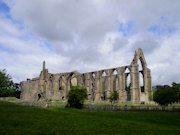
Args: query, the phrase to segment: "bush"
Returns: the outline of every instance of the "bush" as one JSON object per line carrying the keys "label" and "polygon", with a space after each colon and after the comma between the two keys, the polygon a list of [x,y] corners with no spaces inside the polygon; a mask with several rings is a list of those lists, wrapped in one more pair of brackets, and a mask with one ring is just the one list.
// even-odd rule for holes
{"label": "bush", "polygon": [[115,92],[111,93],[110,97],[107,98],[110,100],[111,104],[113,103],[111,102],[118,100],[119,99],[119,95],[117,91],[113,91]]}
{"label": "bush", "polygon": [[70,106],[71,107],[78,108],[82,108],[84,100],[87,99],[87,90],[85,88],[78,85],[76,86],[71,86],[70,92],[69,90],[67,97],[68,97],[68,103]]}
{"label": "bush", "polygon": [[161,105],[166,105],[176,102],[178,99],[177,92],[170,87],[171,88],[163,89],[157,89],[157,91],[155,93],[153,97],[154,101],[160,104]]}

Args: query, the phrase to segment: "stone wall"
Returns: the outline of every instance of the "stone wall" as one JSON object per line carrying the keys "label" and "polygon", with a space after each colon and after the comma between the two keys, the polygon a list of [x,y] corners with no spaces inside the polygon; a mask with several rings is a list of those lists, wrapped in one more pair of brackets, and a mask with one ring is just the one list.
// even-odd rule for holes
{"label": "stone wall", "polygon": [[[113,91],[117,91],[119,94],[119,102],[124,103],[129,102],[134,103],[138,103],[142,102],[149,103],[149,96],[152,91],[151,76],[150,68],[148,70],[146,63],[142,50],[138,49],[134,56],[133,60],[130,65],[126,66],[96,71],[84,73],[80,73],[77,71],[63,73],[53,74],[49,73],[47,68],[45,70],[45,62],[43,62],[43,69],[41,72],[39,77],[31,79],[32,80],[23,81],[21,87],[21,100],[34,101],[67,101],[67,94],[71,86],[79,85],[85,87],[88,93],[88,100],[96,102],[104,102],[108,101],[107,96],[108,98]],[[144,93],[142,94],[140,86],[139,72],[143,74],[144,89]],[[127,83],[127,77],[130,76],[130,81],[131,85],[129,91],[127,88],[128,84]],[[141,62],[143,69],[142,71],[139,71],[138,59]],[[125,73],[127,68],[130,72]]]}
{"label": "stone wall", "polygon": [[3,100],[8,101],[10,100],[11,101],[18,101],[19,99],[15,97],[0,97],[0,101],[5,101]]}
{"label": "stone wall", "polygon": [[[128,106],[124,105],[126,106],[107,105],[101,106],[97,106],[93,104],[84,104],[83,107],[83,109],[94,111],[162,111],[175,112],[179,112],[180,110],[180,106]],[[66,107],[66,104],[56,104],[54,103],[50,104],[39,102],[20,101],[18,102],[0,102],[0,106],[20,106],[18,105],[23,106],[35,106],[43,108],[54,107],[64,107],[62,108]]]}

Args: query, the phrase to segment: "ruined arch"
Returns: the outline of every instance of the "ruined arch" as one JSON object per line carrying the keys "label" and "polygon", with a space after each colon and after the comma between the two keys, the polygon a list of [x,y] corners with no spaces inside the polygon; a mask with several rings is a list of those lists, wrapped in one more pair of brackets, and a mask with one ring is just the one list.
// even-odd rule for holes
{"label": "ruined arch", "polygon": [[71,86],[73,86],[77,85],[77,80],[76,76],[74,72],[69,72],[71,73],[67,73],[66,76],[66,81],[67,79],[66,84],[66,96],[67,94],[71,88]]}
{"label": "ruined arch", "polygon": [[[122,70],[123,80],[124,80],[123,83],[124,85],[123,87],[126,91],[126,86],[128,85],[130,85],[128,84],[132,82],[131,77],[131,66],[124,66]],[[129,82],[127,82],[127,81],[128,75],[130,79],[129,78]]]}
{"label": "ruined arch", "polygon": [[130,90],[131,82],[131,72],[128,67],[126,67],[124,72],[125,78],[125,89],[126,91]]}
{"label": "ruined arch", "polygon": [[105,94],[105,92],[107,88],[106,78],[107,74],[105,71],[106,70],[101,70],[100,73],[99,77],[100,75],[100,88],[103,93],[104,91],[104,96]]}
{"label": "ruined arch", "polygon": [[59,86],[59,92],[58,90],[59,94],[59,97],[60,95],[59,99],[64,100],[65,99],[67,94],[67,90],[66,85],[67,87],[66,77],[64,75],[60,75],[59,80],[58,78]]}
{"label": "ruined arch", "polygon": [[145,71],[147,67],[146,61],[143,54],[142,50],[139,48],[137,52],[136,51],[132,62],[131,61],[131,65],[139,63],[138,62],[139,59],[142,65],[143,71]]}
{"label": "ruined arch", "polygon": [[112,69],[110,75],[111,73],[111,91],[117,91],[118,89],[118,70],[115,68]]}
{"label": "ruined arch", "polygon": [[82,74],[82,79],[83,87],[86,87],[86,78],[85,74]]}
{"label": "ruined arch", "polygon": [[145,85],[144,73],[145,71],[143,67],[142,61],[139,59],[137,63],[138,63],[139,77],[139,85],[141,89],[141,92],[144,92],[144,83]]}
{"label": "ruined arch", "polygon": [[[53,100],[60,99],[61,94],[62,93],[58,90],[61,89],[62,84],[64,84],[64,89],[62,90],[64,95],[64,100],[67,100],[66,96],[72,85],[77,85],[77,84],[86,88],[89,94],[88,98],[90,101],[94,100],[95,102],[104,101],[108,101],[106,97],[109,97],[112,91],[118,90],[119,94],[119,102],[125,102],[138,103],[142,101],[142,93],[140,90],[139,72],[143,75],[144,81],[144,91],[145,97],[144,101],[149,101],[148,96],[152,91],[151,71],[147,68],[147,64],[146,63],[145,58],[141,49],[138,49],[135,53],[132,61],[131,64],[126,66],[108,69],[99,70],[99,71],[90,72],[82,73],[82,74],[77,71],[75,71],[63,73],[54,74],[48,73],[48,69],[45,69],[45,62],[43,68],[44,69],[40,72],[40,76],[36,78],[33,78],[32,81],[27,81],[22,83],[22,99],[26,99],[33,100],[33,91],[37,93],[36,97],[38,96],[39,90],[47,92],[45,94],[45,98],[48,100]],[[126,91],[127,83],[126,78],[129,77],[130,79],[131,84],[130,93],[130,101],[127,100],[127,94],[126,97],[124,93],[128,94],[127,93],[127,89]],[[139,66],[142,65],[142,71],[139,71]],[[125,71],[127,68],[129,71],[127,74]],[[32,95],[28,96],[25,94],[28,94],[31,93],[31,94]],[[139,60],[141,64],[137,65]],[[115,71],[117,72],[115,75]]]}
{"label": "ruined arch", "polygon": [[62,82],[63,80],[61,75],[58,80],[59,82],[59,90],[62,90]]}
{"label": "ruined arch", "polygon": [[77,85],[77,81],[78,81],[75,73],[73,72],[71,72],[69,76],[70,82],[70,86],[76,86]]}
{"label": "ruined arch", "polygon": [[124,94],[124,98],[126,101],[130,101],[131,99],[131,89],[132,91],[131,86],[132,86],[131,83],[132,82],[131,77],[131,71],[129,66],[126,66],[124,70],[124,91],[123,96]]}
{"label": "ruined arch", "polygon": [[[135,97],[132,98],[134,98],[134,102],[138,101],[142,103],[142,102],[144,103],[148,101],[149,101],[149,94],[150,92],[148,91],[152,91],[151,75],[148,73],[149,69],[147,68],[147,64],[143,53],[141,49],[139,48],[135,54],[132,62],[131,63],[132,66],[134,71],[137,74],[134,74],[133,80],[135,83],[133,85],[133,89],[137,91],[134,92]],[[142,88],[140,84],[140,77],[142,73],[143,79],[143,91],[140,89]],[[139,71],[139,67],[142,66],[142,71]],[[138,64],[138,61],[140,61],[140,64]],[[137,89],[139,90],[136,90]]]}
{"label": "ruined arch", "polygon": [[105,70],[101,70],[100,72],[99,70],[99,83],[100,95],[101,101],[105,101],[107,97],[107,81],[106,76],[107,78],[107,72],[106,74]]}
{"label": "ruined arch", "polygon": [[49,78],[50,81],[54,80],[53,79],[53,75],[51,74]]}
{"label": "ruined arch", "polygon": [[96,79],[95,81],[96,77],[96,74],[93,72],[90,73],[91,83],[91,88],[90,86],[91,90],[91,97],[90,97],[92,100],[93,102],[95,100],[95,96],[96,84]]}

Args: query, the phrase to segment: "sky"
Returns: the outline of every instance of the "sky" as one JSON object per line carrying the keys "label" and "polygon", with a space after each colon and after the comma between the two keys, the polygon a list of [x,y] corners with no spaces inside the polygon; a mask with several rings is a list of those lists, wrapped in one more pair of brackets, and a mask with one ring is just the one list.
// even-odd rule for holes
{"label": "sky", "polygon": [[148,68],[151,68],[152,81],[152,85],[159,85],[171,84],[174,82],[180,83],[180,0],[138,0],[134,1],[130,0],[48,0],[0,0],[0,69],[6,69],[8,74],[10,74],[14,82],[18,83],[24,81],[28,78],[38,77],[42,68],[43,61],[46,61],[46,67],[50,73],[54,73],[69,72],[77,70],[81,73],[116,67],[126,66],[130,64],[134,56],[135,51],[139,48],[141,48],[144,54]]}

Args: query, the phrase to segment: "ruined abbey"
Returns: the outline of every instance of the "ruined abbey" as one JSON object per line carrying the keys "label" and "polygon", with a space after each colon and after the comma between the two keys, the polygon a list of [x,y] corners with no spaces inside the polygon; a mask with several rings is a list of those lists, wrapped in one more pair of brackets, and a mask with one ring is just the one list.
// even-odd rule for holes
{"label": "ruined abbey", "polygon": [[[54,74],[49,73],[45,66],[45,62],[43,62],[43,69],[41,72],[39,77],[31,79],[26,79],[28,80],[21,83],[21,99],[31,101],[67,101],[67,94],[71,86],[78,85],[82,86],[86,88],[88,93],[88,101],[100,102],[104,102],[108,101],[107,96],[108,98],[113,91],[117,91],[119,94],[119,101],[117,102],[124,103],[149,103],[149,97],[152,92],[151,72],[146,63],[142,50],[138,49],[135,53],[132,61],[130,65],[119,67],[84,73],[80,73],[76,71]],[[140,86],[140,75],[142,75],[143,81],[143,87]],[[138,67],[142,65],[142,69],[140,72]],[[129,85],[127,79],[129,76],[130,80]],[[140,60],[141,65],[137,65],[139,60]],[[128,70],[130,72],[125,72]]]}

